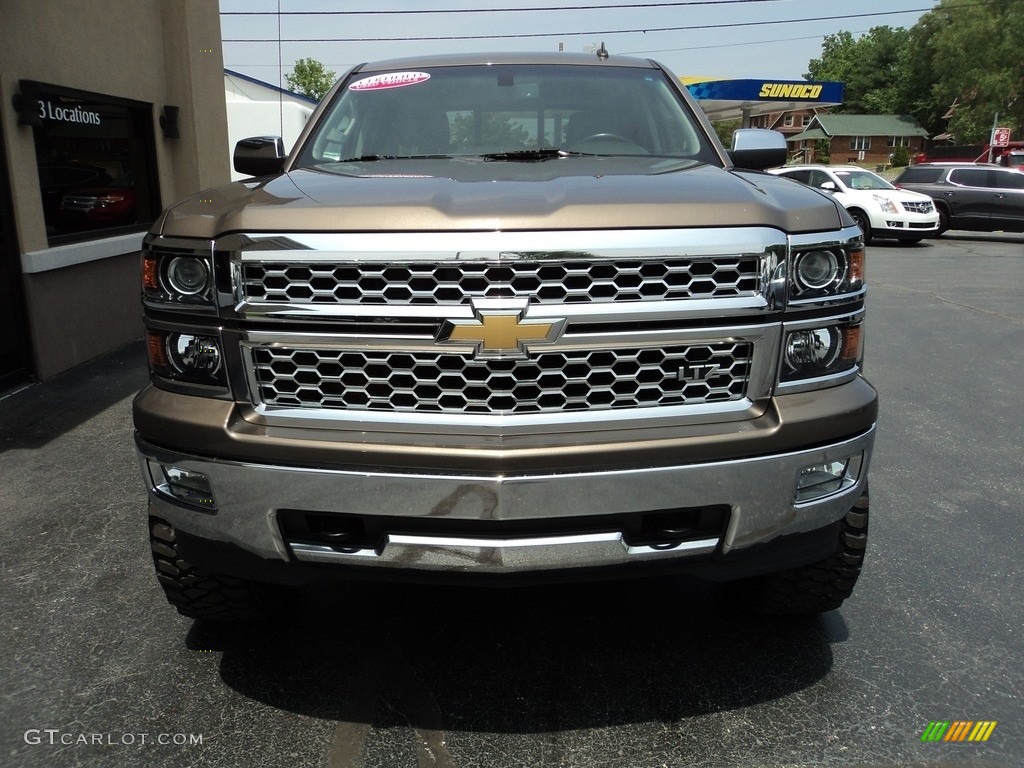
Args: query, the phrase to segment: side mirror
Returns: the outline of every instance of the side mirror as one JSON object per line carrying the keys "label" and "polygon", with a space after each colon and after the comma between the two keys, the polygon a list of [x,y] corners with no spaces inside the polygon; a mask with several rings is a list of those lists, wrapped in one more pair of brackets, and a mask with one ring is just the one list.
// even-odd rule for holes
{"label": "side mirror", "polygon": [[263,136],[243,139],[236,144],[233,156],[233,167],[237,172],[254,176],[261,176],[278,174],[282,172],[286,156],[282,138],[278,136]]}
{"label": "side mirror", "polygon": [[828,181],[821,184],[819,188],[828,192],[834,192],[838,189],[835,183],[831,181]]}
{"label": "side mirror", "polygon": [[728,153],[735,167],[754,170],[761,170],[784,165],[788,155],[788,149],[784,135],[779,132],[765,129],[739,129],[734,132],[732,149]]}

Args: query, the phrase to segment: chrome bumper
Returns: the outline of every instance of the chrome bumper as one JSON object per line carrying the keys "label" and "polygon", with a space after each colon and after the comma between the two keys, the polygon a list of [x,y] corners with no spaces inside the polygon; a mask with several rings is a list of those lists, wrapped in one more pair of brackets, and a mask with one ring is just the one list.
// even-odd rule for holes
{"label": "chrome bumper", "polygon": [[[178,530],[206,540],[231,544],[264,560],[444,571],[507,572],[608,566],[640,561],[690,557],[715,551],[730,553],[783,536],[822,528],[842,518],[865,489],[875,427],[856,438],[804,451],[722,462],[578,473],[479,476],[331,470],[221,461],[159,449],[137,438],[142,474],[150,495],[152,514],[164,518]],[[709,506],[728,505],[732,511],[723,537],[683,542],[671,548],[628,545],[621,534],[610,532],[505,539],[443,535],[389,535],[380,549],[345,549],[284,541],[277,520],[278,510],[494,521],[558,517],[571,531],[571,518]],[[841,490],[812,502],[797,503],[793,498],[800,469],[853,456],[862,457],[855,477]],[[159,464],[202,473],[209,478],[218,505],[215,513],[176,502],[159,488]]]}

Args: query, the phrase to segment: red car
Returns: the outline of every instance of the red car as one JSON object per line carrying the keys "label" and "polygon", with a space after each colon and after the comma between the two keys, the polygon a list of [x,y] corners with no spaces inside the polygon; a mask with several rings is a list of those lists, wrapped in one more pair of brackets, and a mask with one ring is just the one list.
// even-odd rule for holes
{"label": "red car", "polygon": [[137,220],[136,206],[137,198],[133,180],[129,173],[107,186],[79,189],[62,196],[57,218],[63,231],[75,231],[89,229],[110,228],[134,224]]}

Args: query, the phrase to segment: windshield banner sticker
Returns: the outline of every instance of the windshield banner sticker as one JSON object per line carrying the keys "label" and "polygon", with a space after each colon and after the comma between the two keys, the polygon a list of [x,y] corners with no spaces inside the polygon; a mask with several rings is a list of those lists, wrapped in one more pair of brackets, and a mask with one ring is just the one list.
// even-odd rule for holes
{"label": "windshield banner sticker", "polygon": [[400,72],[372,76],[361,79],[349,85],[349,91],[365,91],[391,89],[418,84],[430,79],[430,74],[422,72]]}

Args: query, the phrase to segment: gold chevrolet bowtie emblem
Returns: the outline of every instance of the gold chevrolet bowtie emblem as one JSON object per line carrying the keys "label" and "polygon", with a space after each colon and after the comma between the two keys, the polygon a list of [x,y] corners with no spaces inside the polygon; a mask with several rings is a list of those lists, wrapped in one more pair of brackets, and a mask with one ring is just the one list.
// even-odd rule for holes
{"label": "gold chevrolet bowtie emblem", "polygon": [[542,343],[553,341],[562,327],[564,320],[523,320],[521,311],[479,311],[475,319],[447,321],[437,341],[443,343],[469,343],[475,345],[478,355],[486,357],[524,356],[528,342]]}

